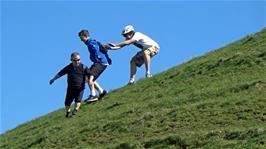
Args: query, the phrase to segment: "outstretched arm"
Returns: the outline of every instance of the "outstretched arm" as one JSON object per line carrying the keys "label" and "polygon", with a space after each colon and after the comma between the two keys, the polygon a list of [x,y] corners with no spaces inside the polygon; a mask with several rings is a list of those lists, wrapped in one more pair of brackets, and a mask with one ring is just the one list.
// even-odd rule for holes
{"label": "outstretched arm", "polygon": [[127,45],[129,45],[135,42],[137,40],[133,39],[129,39],[127,40],[126,40],[122,42],[116,44],[110,43],[108,43],[107,48],[112,50],[116,50],[121,48]]}
{"label": "outstretched arm", "polygon": [[68,73],[70,68],[69,69],[70,65],[69,65],[65,67],[56,74],[49,82],[50,85],[53,84],[54,81],[64,75]]}
{"label": "outstretched arm", "polygon": [[112,43],[109,43],[103,46],[107,49],[113,50],[117,50],[121,48],[122,47],[116,46],[116,45]]}
{"label": "outstretched arm", "polygon": [[119,47],[125,47],[123,46],[129,45],[135,42],[136,40],[131,38],[131,39],[126,40],[115,45]]}

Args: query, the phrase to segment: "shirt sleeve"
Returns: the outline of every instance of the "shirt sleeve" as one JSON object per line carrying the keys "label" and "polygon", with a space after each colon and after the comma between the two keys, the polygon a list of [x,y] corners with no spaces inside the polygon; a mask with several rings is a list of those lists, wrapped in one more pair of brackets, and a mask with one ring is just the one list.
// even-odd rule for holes
{"label": "shirt sleeve", "polygon": [[70,65],[67,66],[63,68],[63,69],[58,72],[58,75],[61,76],[65,75],[66,74],[70,71]]}

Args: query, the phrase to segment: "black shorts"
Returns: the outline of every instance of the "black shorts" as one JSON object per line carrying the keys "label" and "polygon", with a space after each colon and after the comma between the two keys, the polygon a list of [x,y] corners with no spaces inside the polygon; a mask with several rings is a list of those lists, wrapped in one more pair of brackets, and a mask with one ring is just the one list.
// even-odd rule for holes
{"label": "black shorts", "polygon": [[137,67],[141,67],[144,63],[145,59],[144,61],[144,53],[145,52],[141,51],[136,54],[135,55],[131,60],[131,64],[133,61],[135,63]]}
{"label": "black shorts", "polygon": [[153,47],[148,48],[143,50],[139,52],[131,59],[131,63],[133,62],[135,63],[137,67],[141,67],[144,63],[145,61],[144,59],[145,53],[151,56],[149,57],[151,58],[156,55],[158,54],[159,50],[159,48],[153,46]]}
{"label": "black shorts", "polygon": [[89,69],[89,75],[92,76],[90,75],[94,76],[94,80],[92,81],[95,81],[102,73],[107,67],[107,65],[104,65],[100,63],[94,63]]}
{"label": "black shorts", "polygon": [[80,102],[81,102],[83,96],[84,90],[84,89],[79,87],[75,88],[72,88],[68,87],[67,90],[65,101],[65,106],[70,106],[74,99],[75,99],[75,103]]}

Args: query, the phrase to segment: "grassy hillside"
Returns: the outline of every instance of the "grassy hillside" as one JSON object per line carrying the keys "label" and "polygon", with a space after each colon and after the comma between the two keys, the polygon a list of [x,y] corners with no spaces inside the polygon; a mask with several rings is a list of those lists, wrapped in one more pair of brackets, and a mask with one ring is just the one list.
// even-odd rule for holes
{"label": "grassy hillside", "polygon": [[16,149],[43,148],[83,148],[122,148],[126,149],[135,148],[237,148],[266,148],[266,29],[256,34],[248,36],[223,48],[213,51],[202,57],[195,58],[188,62],[156,75],[150,79],[141,80],[131,86],[127,86],[113,91],[101,101],[93,105],[83,105],[77,116],[69,119],[65,118],[63,109],[54,112],[20,126],[2,135],[0,148]]}

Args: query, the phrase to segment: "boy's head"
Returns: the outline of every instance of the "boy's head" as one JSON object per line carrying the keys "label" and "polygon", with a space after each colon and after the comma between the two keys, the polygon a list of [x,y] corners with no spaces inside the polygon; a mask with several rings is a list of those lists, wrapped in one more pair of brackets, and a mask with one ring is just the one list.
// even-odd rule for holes
{"label": "boy's head", "polygon": [[131,39],[133,37],[134,33],[135,33],[134,28],[132,25],[128,25],[125,27],[124,28],[122,31],[122,35],[127,39]]}
{"label": "boy's head", "polygon": [[71,55],[71,60],[73,65],[75,66],[79,66],[80,64],[80,54],[77,52],[73,52]]}
{"label": "boy's head", "polygon": [[78,34],[79,38],[80,36],[81,41],[86,42],[88,39],[90,35],[89,31],[85,29],[81,30]]}

